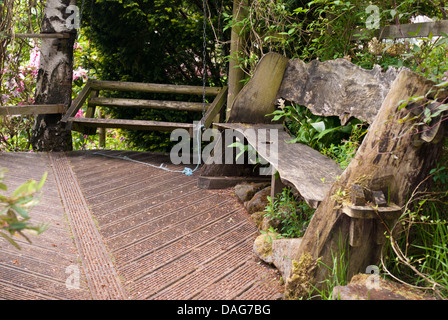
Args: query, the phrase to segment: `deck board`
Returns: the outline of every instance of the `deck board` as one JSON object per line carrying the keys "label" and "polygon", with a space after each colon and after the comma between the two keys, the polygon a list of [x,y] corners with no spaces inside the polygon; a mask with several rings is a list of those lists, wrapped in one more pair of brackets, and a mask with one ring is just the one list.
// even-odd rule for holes
{"label": "deck board", "polygon": [[[191,177],[154,168],[162,164],[172,170],[182,170],[183,167],[171,165],[167,155],[145,152],[102,151],[78,151],[61,154],[31,153],[0,153],[0,167],[7,167],[10,171],[5,182],[13,188],[29,178],[40,179],[44,172],[49,172],[41,202],[29,213],[35,221],[51,222],[51,228],[39,236],[32,237],[32,245],[18,239],[23,248],[19,251],[0,239],[0,299],[84,300],[89,299],[179,300],[190,299],[230,299],[267,300],[276,299],[282,290],[277,270],[259,263],[252,251],[252,245],[258,230],[231,190],[204,190],[197,188],[197,172]],[[90,275],[99,271],[88,264],[96,261],[94,255],[90,256],[79,243],[83,237],[72,219],[70,210],[83,210],[84,219],[91,219],[90,224],[96,226],[103,251],[97,249],[93,250],[104,259],[112,261],[113,270],[107,271],[118,274],[117,280],[124,291],[122,295],[113,295],[100,285],[103,279]],[[67,277],[66,268],[71,265],[77,265],[81,269],[80,288],[69,290],[66,286]],[[70,197],[86,205],[80,209],[70,202]],[[71,182],[63,181],[71,175],[61,174],[60,170],[74,173]],[[80,191],[76,196],[64,194],[73,192],[70,187]],[[142,162],[131,162],[126,159],[134,159]]]}

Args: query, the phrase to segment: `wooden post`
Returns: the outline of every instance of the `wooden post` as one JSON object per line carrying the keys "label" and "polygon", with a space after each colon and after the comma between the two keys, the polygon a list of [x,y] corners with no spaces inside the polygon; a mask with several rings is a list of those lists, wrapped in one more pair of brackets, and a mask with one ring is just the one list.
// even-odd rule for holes
{"label": "wooden post", "polygon": [[[348,255],[349,277],[360,272],[364,273],[369,265],[378,265],[381,252],[385,227],[383,223],[388,216],[383,197],[375,191],[381,191],[387,196],[388,206],[400,209],[405,203],[410,192],[429,174],[441,152],[443,144],[443,137],[446,125],[442,124],[435,138],[431,142],[421,140],[422,134],[415,130],[421,119],[415,119],[411,116],[405,121],[401,120],[411,111],[406,108],[398,110],[401,101],[414,96],[424,96],[435,84],[420,75],[404,69],[395,80],[379,112],[355,157],[336,183],[335,182],[327,195],[314,214],[301,243],[294,256],[294,261],[304,261],[303,257],[313,256],[314,262],[309,264],[309,268],[313,270],[313,276],[306,280],[318,285],[323,280],[327,278],[328,271],[325,267],[315,268],[315,262],[319,259],[328,266],[332,265],[333,256],[337,256],[341,245],[350,243]],[[352,219],[363,217],[357,213],[350,200],[350,194],[352,185],[362,185],[363,189],[372,194],[371,202],[378,201],[378,206],[367,215],[365,222]],[[286,283],[286,296],[296,298],[295,289],[308,285],[299,277],[293,275]],[[375,219],[375,212],[385,212],[380,219]],[[388,224],[393,223],[390,218]]]}
{"label": "wooden post", "polygon": [[[242,49],[244,45],[245,41],[245,35],[241,33],[243,29],[239,26],[234,26],[232,29],[231,36],[230,55],[228,77],[228,88],[227,107],[228,105],[227,113],[227,117],[228,117],[230,109],[234,100],[236,96],[240,91],[243,87],[243,83],[241,81],[244,79],[245,75],[244,71],[238,67],[239,63],[239,53]],[[247,0],[234,0],[233,7],[233,15],[235,22],[242,21],[247,14],[246,8],[248,5]]]}
{"label": "wooden post", "polygon": [[[106,148],[106,128],[100,128],[98,129],[99,139],[99,146],[104,149]],[[98,108],[98,118],[103,119],[104,119],[104,115],[101,108]]]}

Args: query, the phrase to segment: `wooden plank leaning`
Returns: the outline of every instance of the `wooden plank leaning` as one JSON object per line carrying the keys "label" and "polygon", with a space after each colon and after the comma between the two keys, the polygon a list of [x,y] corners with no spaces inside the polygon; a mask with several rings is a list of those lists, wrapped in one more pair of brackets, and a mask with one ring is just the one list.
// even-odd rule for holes
{"label": "wooden plank leaning", "polygon": [[91,84],[91,80],[89,80],[84,87],[80,93],[77,98],[76,98],[72,101],[71,105],[64,116],[62,117],[61,122],[67,123],[66,122],[70,119],[68,118],[74,117],[79,110],[83,105],[89,96],[92,90]]}
{"label": "wooden plank leaning", "polygon": [[223,106],[224,106],[227,99],[228,87],[223,87],[218,94],[208,109],[200,123],[203,123],[205,129],[209,128],[214,121],[215,118],[221,113]]}

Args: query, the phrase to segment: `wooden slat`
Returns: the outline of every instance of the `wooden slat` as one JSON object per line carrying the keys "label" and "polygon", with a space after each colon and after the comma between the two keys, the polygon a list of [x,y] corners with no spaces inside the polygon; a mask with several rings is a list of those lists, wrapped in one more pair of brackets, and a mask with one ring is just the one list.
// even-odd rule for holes
{"label": "wooden slat", "polygon": [[379,39],[396,38],[423,38],[428,37],[431,32],[435,36],[442,36],[444,33],[448,35],[448,20],[442,20],[442,21],[419,23],[400,25],[393,25],[387,26],[379,30],[365,30],[355,31],[352,36],[354,40],[366,35],[370,38],[375,36]]}
{"label": "wooden slat", "polygon": [[83,105],[89,96],[92,90],[91,86],[91,82],[89,79],[82,90],[77,97],[73,100],[71,105],[64,116],[61,120],[63,122],[67,122],[70,117],[74,117],[79,110]]}
{"label": "wooden slat", "polygon": [[[203,91],[203,87],[199,86],[177,85],[166,84],[144,83],[130,82],[108,81],[103,81],[95,80],[91,81],[91,85],[92,89],[99,90],[133,91],[156,93],[181,94],[198,95],[202,95]],[[206,95],[216,96],[222,88],[218,87],[206,87],[205,89]]]}
{"label": "wooden slat", "polygon": [[221,111],[227,99],[228,87],[223,87],[219,93],[214,100],[204,116],[203,121],[202,121],[204,125],[205,129],[209,128],[212,123],[217,115],[220,114]]}
{"label": "wooden slat", "polygon": [[70,38],[70,34],[68,33],[43,33],[39,34],[23,33],[19,33],[21,34],[15,33],[17,34],[5,34],[6,37],[13,38],[32,38],[49,39],[54,38],[63,39]]}
{"label": "wooden slat", "polygon": [[76,124],[80,124],[84,127],[105,128],[118,128],[132,130],[164,131],[168,131],[169,132],[179,128],[187,130],[191,133],[194,124],[187,123],[183,123],[161,122],[157,121],[137,120],[113,119],[105,119],[83,118],[78,118],[70,117],[67,122],[73,122],[75,130],[76,128]]}
{"label": "wooden slat", "polygon": [[[235,130],[243,134],[251,146],[255,148],[261,157],[273,165],[275,169],[279,172],[282,181],[291,183],[299,192],[309,205],[315,208],[324,198],[339,175],[342,175],[342,169],[331,159],[325,156],[319,152],[303,144],[297,143],[286,143],[293,139],[283,129],[283,125],[268,124],[220,123],[215,125],[222,128]],[[267,129],[267,137],[271,136],[271,130],[277,130],[278,136],[278,140],[274,141],[270,139],[265,150],[258,148],[259,133],[258,129]],[[252,129],[255,134],[251,134],[247,129]]]}
{"label": "wooden slat", "polygon": [[65,106],[61,104],[56,104],[52,105],[33,105],[11,106],[0,106],[0,115],[18,115],[41,114],[61,114],[64,112]]}
{"label": "wooden slat", "polygon": [[[165,109],[173,110],[194,111],[202,111],[203,107],[202,103],[193,102],[173,101],[148,100],[138,99],[111,98],[90,98],[89,101],[89,105],[103,106],[107,106],[109,107],[114,106],[119,107],[142,108]],[[211,105],[206,103],[205,107],[206,109]]]}

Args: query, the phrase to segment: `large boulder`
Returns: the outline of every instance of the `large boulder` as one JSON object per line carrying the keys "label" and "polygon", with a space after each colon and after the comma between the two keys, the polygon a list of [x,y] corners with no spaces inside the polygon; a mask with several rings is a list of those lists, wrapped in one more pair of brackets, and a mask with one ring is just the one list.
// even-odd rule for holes
{"label": "large boulder", "polygon": [[333,289],[332,296],[334,300],[434,300],[435,298],[420,291],[403,284],[384,279],[380,275],[364,274],[358,274],[353,276],[349,284],[345,286],[338,286]]}
{"label": "large boulder", "polygon": [[292,273],[292,258],[293,254],[297,249],[301,242],[301,238],[292,238],[290,239],[280,238],[277,233],[269,232],[265,232],[256,238],[254,242],[253,249],[254,253],[262,260],[267,263],[272,264],[279,270],[284,280],[290,277]]}

